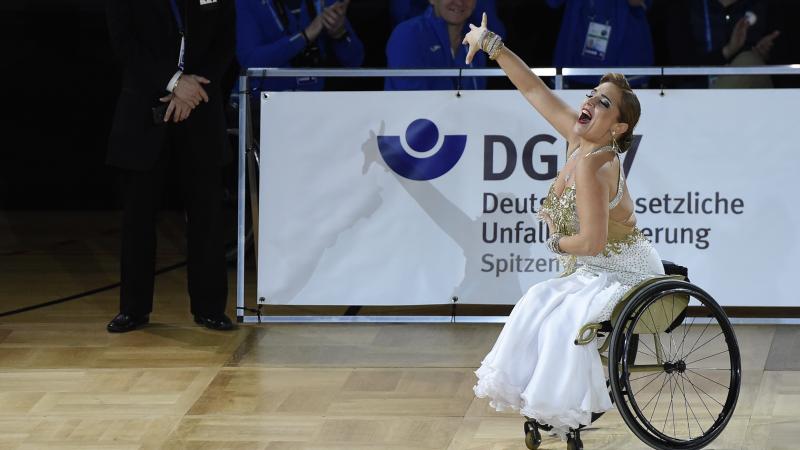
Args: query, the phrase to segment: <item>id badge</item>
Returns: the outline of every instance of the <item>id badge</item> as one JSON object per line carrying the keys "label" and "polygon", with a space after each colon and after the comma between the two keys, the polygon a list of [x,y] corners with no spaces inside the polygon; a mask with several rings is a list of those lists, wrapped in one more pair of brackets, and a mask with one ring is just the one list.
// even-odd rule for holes
{"label": "id badge", "polygon": [[597,59],[604,60],[605,58],[611,31],[611,26],[607,24],[602,24],[592,21],[589,25],[584,47],[582,54],[585,56],[589,56]]}
{"label": "id badge", "polygon": [[199,0],[200,10],[203,11],[208,11],[217,9],[219,5],[221,0]]}
{"label": "id badge", "polygon": [[309,76],[305,76],[307,77],[300,77],[296,78],[296,80],[297,86],[301,88],[305,86],[311,85],[317,83],[317,77]]}
{"label": "id badge", "polygon": [[183,72],[185,65],[184,61],[185,51],[185,37],[181,35],[180,49],[179,54],[178,65],[178,69]]}

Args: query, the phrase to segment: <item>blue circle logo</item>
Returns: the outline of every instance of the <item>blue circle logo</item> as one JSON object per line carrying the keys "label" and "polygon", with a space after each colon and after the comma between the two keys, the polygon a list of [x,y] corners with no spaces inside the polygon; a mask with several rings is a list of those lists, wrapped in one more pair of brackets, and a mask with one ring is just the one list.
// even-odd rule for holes
{"label": "blue circle logo", "polygon": [[[408,179],[420,181],[435,179],[450,171],[460,159],[465,149],[467,137],[466,135],[444,135],[440,149],[430,156],[419,157],[411,154],[403,148],[400,136],[377,136],[378,147],[382,157],[388,166],[396,173]],[[427,119],[422,118],[413,121],[407,128],[405,134],[405,139],[411,150],[418,153],[427,153],[432,151],[439,140],[440,133],[435,123]]]}

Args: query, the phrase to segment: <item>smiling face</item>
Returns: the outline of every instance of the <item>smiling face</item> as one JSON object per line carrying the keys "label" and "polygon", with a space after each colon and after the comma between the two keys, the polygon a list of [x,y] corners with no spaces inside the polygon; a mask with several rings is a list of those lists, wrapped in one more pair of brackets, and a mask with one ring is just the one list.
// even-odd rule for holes
{"label": "smiling face", "polygon": [[471,15],[475,7],[476,0],[429,0],[434,9],[436,16],[441,18],[450,25],[464,26],[463,25]]}
{"label": "smiling face", "polygon": [[628,128],[628,124],[620,123],[620,107],[622,99],[622,91],[612,83],[604,82],[587,93],[574,126],[574,130],[577,136],[592,142],[602,143],[611,141],[611,132],[614,131],[617,137],[624,133]]}

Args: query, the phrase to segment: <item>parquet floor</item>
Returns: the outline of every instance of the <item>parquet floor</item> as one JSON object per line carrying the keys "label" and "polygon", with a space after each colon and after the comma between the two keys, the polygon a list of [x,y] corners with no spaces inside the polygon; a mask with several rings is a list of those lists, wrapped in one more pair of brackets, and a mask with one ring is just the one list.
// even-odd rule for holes
{"label": "parquet floor", "polygon": [[[495,340],[501,325],[469,324],[290,324],[244,325],[226,334],[195,326],[189,315],[183,268],[159,276],[152,326],[124,335],[107,334],[103,326],[116,312],[118,291],[113,289],[77,300],[0,318],[0,449],[240,449],[299,450],[322,449],[525,449],[520,416],[492,412],[484,401],[472,397],[473,371]],[[0,312],[65,296],[117,281],[117,218],[109,213],[0,213]],[[775,357],[792,358],[798,353],[774,346],[800,341],[800,326],[736,326],[744,367],[742,393],[732,422],[710,448],[721,449],[783,450],[800,448],[800,370],[765,370],[769,367],[798,367],[798,361],[774,361]],[[582,434],[586,449],[645,449],[613,410]],[[182,259],[179,220],[161,223],[160,267]],[[564,443],[546,436],[542,449],[564,449]],[[233,275],[228,311],[233,316]]]}

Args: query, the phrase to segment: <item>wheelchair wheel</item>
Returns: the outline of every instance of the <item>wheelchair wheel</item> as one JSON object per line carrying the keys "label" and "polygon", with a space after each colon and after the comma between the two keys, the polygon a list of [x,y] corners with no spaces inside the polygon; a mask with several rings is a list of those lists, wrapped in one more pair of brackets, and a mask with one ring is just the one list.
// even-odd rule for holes
{"label": "wheelchair wheel", "polygon": [[[732,416],[738,397],[741,379],[741,364],[738,346],[732,326],[721,307],[706,292],[690,283],[676,280],[663,280],[646,287],[632,297],[620,313],[613,330],[609,350],[609,379],[615,404],[626,424],[645,444],[657,449],[695,450],[706,446],[720,434]],[[688,314],[684,307],[689,300]]]}
{"label": "wheelchair wheel", "polygon": [[541,434],[538,428],[538,424],[534,420],[528,419],[524,425],[525,441],[526,447],[530,450],[537,450],[541,444],[542,441]]}
{"label": "wheelchair wheel", "polygon": [[567,435],[567,450],[583,450],[583,443],[580,436],[580,429],[572,429]]}

